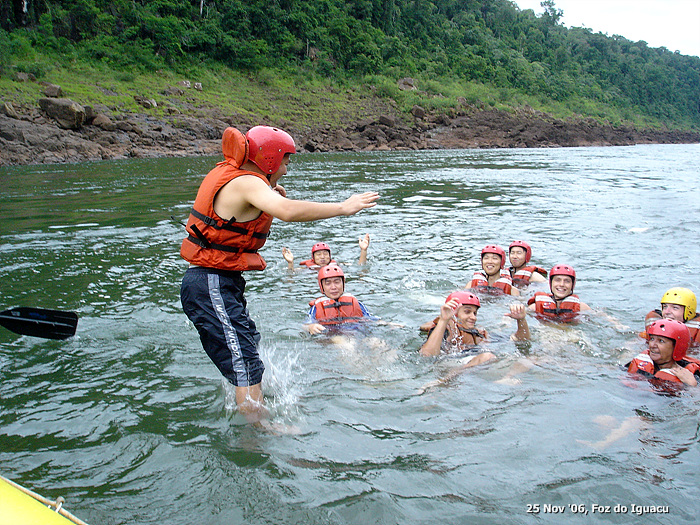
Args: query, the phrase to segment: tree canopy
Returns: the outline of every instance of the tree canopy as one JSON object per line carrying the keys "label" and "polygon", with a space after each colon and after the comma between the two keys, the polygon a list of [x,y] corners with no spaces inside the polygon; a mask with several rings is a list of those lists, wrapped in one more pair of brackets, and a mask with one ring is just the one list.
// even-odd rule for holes
{"label": "tree canopy", "polygon": [[661,48],[650,48],[644,41],[634,42],[617,35],[610,36],[582,28],[565,28],[560,22],[563,13],[552,0],[543,0],[544,13],[538,16],[531,10],[521,10],[510,0],[60,0],[31,0],[27,2],[4,2],[0,15],[0,44],[12,50],[24,45],[82,55],[117,67],[154,69],[184,61],[217,61],[235,69],[250,71],[299,65],[327,76],[345,77],[378,74],[396,78],[420,75],[467,80],[507,88],[561,102],[591,100],[634,110],[654,117],[700,125],[700,59]]}

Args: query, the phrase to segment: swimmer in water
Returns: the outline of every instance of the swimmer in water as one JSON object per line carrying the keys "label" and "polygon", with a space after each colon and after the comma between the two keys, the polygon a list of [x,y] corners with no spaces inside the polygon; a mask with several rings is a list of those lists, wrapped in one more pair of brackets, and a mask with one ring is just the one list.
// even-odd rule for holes
{"label": "swimmer in water", "polygon": [[508,270],[511,276],[514,285],[523,288],[527,287],[530,283],[539,282],[546,282],[547,278],[547,270],[536,266],[527,264],[531,261],[532,251],[530,245],[523,241],[515,241],[510,244],[508,255],[511,266]]}
{"label": "swimmer in water", "polygon": [[[648,313],[645,319],[645,325],[648,326],[657,320],[664,318],[678,321],[684,323],[689,330],[691,346],[696,346],[700,344],[700,315],[697,314],[697,300],[695,295],[690,289],[679,287],[675,287],[668,290],[661,299],[661,308]],[[646,330],[639,335],[645,339],[648,337]]]}
{"label": "swimmer in water", "polygon": [[[320,242],[313,245],[311,251],[311,259],[301,261],[299,264],[310,269],[317,270],[326,265],[337,262],[331,258],[331,248],[326,242]],[[364,265],[367,261],[367,254],[370,241],[369,232],[359,238],[360,256],[359,255],[358,265]],[[294,270],[294,256],[287,246],[282,249],[283,258],[288,262],[288,269]]]}
{"label": "swimmer in water", "polygon": [[486,245],[481,252],[481,270],[476,271],[473,275],[471,281],[464,287],[475,292],[480,292],[495,293],[518,296],[520,292],[513,284],[510,273],[504,269],[506,256],[504,250],[500,246],[492,245]]}

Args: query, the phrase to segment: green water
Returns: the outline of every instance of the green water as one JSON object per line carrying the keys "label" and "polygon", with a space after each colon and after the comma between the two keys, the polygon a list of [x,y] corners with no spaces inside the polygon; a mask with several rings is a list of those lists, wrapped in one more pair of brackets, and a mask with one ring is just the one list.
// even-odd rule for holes
{"label": "green water", "polygon": [[[340,200],[358,191],[379,190],[381,204],[354,217],[299,224],[276,222],[263,252],[269,267],[247,275],[249,308],[262,334],[261,352],[267,368],[263,385],[274,422],[299,427],[301,435],[272,435],[251,428],[235,410],[231,392],[204,353],[179,304],[179,283],[186,266],[178,254],[184,228],[169,218],[185,220],[201,178],[219,158],[143,160],[1,169],[0,307],[33,306],[76,311],[80,317],[76,336],[63,342],[0,333],[0,473],[48,497],[65,496],[69,510],[91,524],[376,523],[629,523],[638,519],[630,505],[667,505],[670,512],[644,518],[657,523],[696,523],[700,520],[698,394],[690,388],[673,396],[660,395],[643,382],[630,382],[618,365],[643,347],[636,333],[667,287],[686,286],[698,292],[700,213],[700,145],[540,150],[499,150],[298,155],[283,181],[292,199]],[[502,316],[513,297],[483,297],[478,324],[490,332],[497,362],[462,375],[448,385],[417,397],[416,389],[446,371],[450,362],[419,358],[420,324],[436,316],[444,296],[468,282],[484,244],[506,245],[519,238],[531,243],[537,265],[572,264],[578,272],[577,292],[596,312],[580,325],[561,328],[530,321],[534,342],[520,347],[507,340],[515,325]],[[319,239],[328,242],[348,275],[347,287],[379,317],[406,327],[377,326],[343,346],[301,332],[309,301],[319,294],[313,272],[288,272],[280,251],[287,245],[301,261]],[[357,267],[358,236],[370,233],[369,265]],[[513,384],[498,382],[520,362],[532,366]],[[593,514],[593,504],[628,507],[626,513]],[[630,328],[616,330],[604,313]]]}

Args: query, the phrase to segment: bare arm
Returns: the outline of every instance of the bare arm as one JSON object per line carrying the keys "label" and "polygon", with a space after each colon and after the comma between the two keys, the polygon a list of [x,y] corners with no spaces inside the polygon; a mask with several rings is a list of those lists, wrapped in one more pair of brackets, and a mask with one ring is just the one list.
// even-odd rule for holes
{"label": "bare arm", "polygon": [[440,316],[434,328],[430,333],[426,341],[420,348],[420,354],[424,356],[436,356],[440,354],[444,335],[447,328],[448,321],[452,318],[454,309],[457,305],[456,301],[453,300],[441,306]]}
{"label": "bare arm", "polygon": [[291,251],[286,247],[284,247],[282,251],[283,257],[287,262],[288,264],[288,269],[293,270],[294,270],[294,257]]}
{"label": "bare arm", "polygon": [[506,313],[506,316],[516,319],[517,323],[517,329],[515,333],[511,335],[511,339],[517,341],[530,340],[530,332],[526,317],[527,317],[527,310],[525,306],[521,304],[510,305],[510,312]]}
{"label": "bare arm", "polygon": [[367,260],[367,252],[370,241],[370,237],[367,232],[364,237],[360,237],[359,240],[360,251],[360,255],[358,263],[360,265],[364,265]]}
{"label": "bare arm", "polygon": [[223,218],[234,216],[240,222],[253,219],[262,211],[267,213],[286,222],[304,222],[338,216],[347,216],[355,214],[361,210],[375,206],[379,195],[375,192],[367,192],[354,195],[342,202],[324,203],[288,199],[273,190],[263,181],[259,178],[254,176],[241,176],[231,181],[222,188],[217,196],[215,205],[217,213]]}

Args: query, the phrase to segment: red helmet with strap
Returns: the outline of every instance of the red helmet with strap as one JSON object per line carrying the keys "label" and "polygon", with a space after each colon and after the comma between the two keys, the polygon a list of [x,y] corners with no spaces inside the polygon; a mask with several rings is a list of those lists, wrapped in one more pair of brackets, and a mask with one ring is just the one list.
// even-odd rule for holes
{"label": "red helmet with strap", "polygon": [[549,275],[550,289],[553,277],[557,275],[563,275],[568,276],[572,278],[572,293],[574,288],[576,280],[576,275],[575,270],[571,266],[563,264],[556,264],[550,271]]}
{"label": "red helmet with strap", "polygon": [[285,155],[297,152],[293,138],[283,130],[267,126],[255,126],[248,131],[246,135],[246,139],[248,143],[248,160],[252,162],[265,173],[269,175],[275,173],[279,168]]}
{"label": "red helmet with strap", "polygon": [[461,305],[475,305],[478,309],[481,305],[478,297],[472,293],[463,291],[458,291],[450,294],[446,299],[445,303],[455,300]]}
{"label": "red helmet with strap", "polygon": [[495,245],[487,245],[482,249],[481,254],[481,259],[487,253],[492,253],[500,256],[501,260],[501,269],[503,269],[505,265],[505,253],[504,249],[499,246]]}
{"label": "red helmet with strap", "polygon": [[509,246],[509,252],[514,247],[519,247],[525,249],[526,253],[525,260],[526,263],[530,261],[532,253],[532,251],[530,245],[523,241],[513,241]]}
{"label": "red helmet with strap", "polygon": [[686,355],[690,342],[690,334],[686,324],[673,320],[662,319],[653,322],[646,330],[648,335],[654,335],[668,338],[674,340],[674,347],[672,357],[674,361],[680,360]]}
{"label": "red helmet with strap", "polygon": [[322,286],[322,280],[327,278],[336,277],[341,277],[343,280],[343,286],[345,283],[345,275],[343,271],[337,264],[331,263],[319,269],[318,274],[318,281],[319,287],[322,293],[325,293]]}
{"label": "red helmet with strap", "polygon": [[330,256],[331,251],[330,247],[327,243],[323,242],[320,242],[313,245],[311,251],[312,256],[313,258],[313,254],[317,251],[323,250],[327,250]]}

